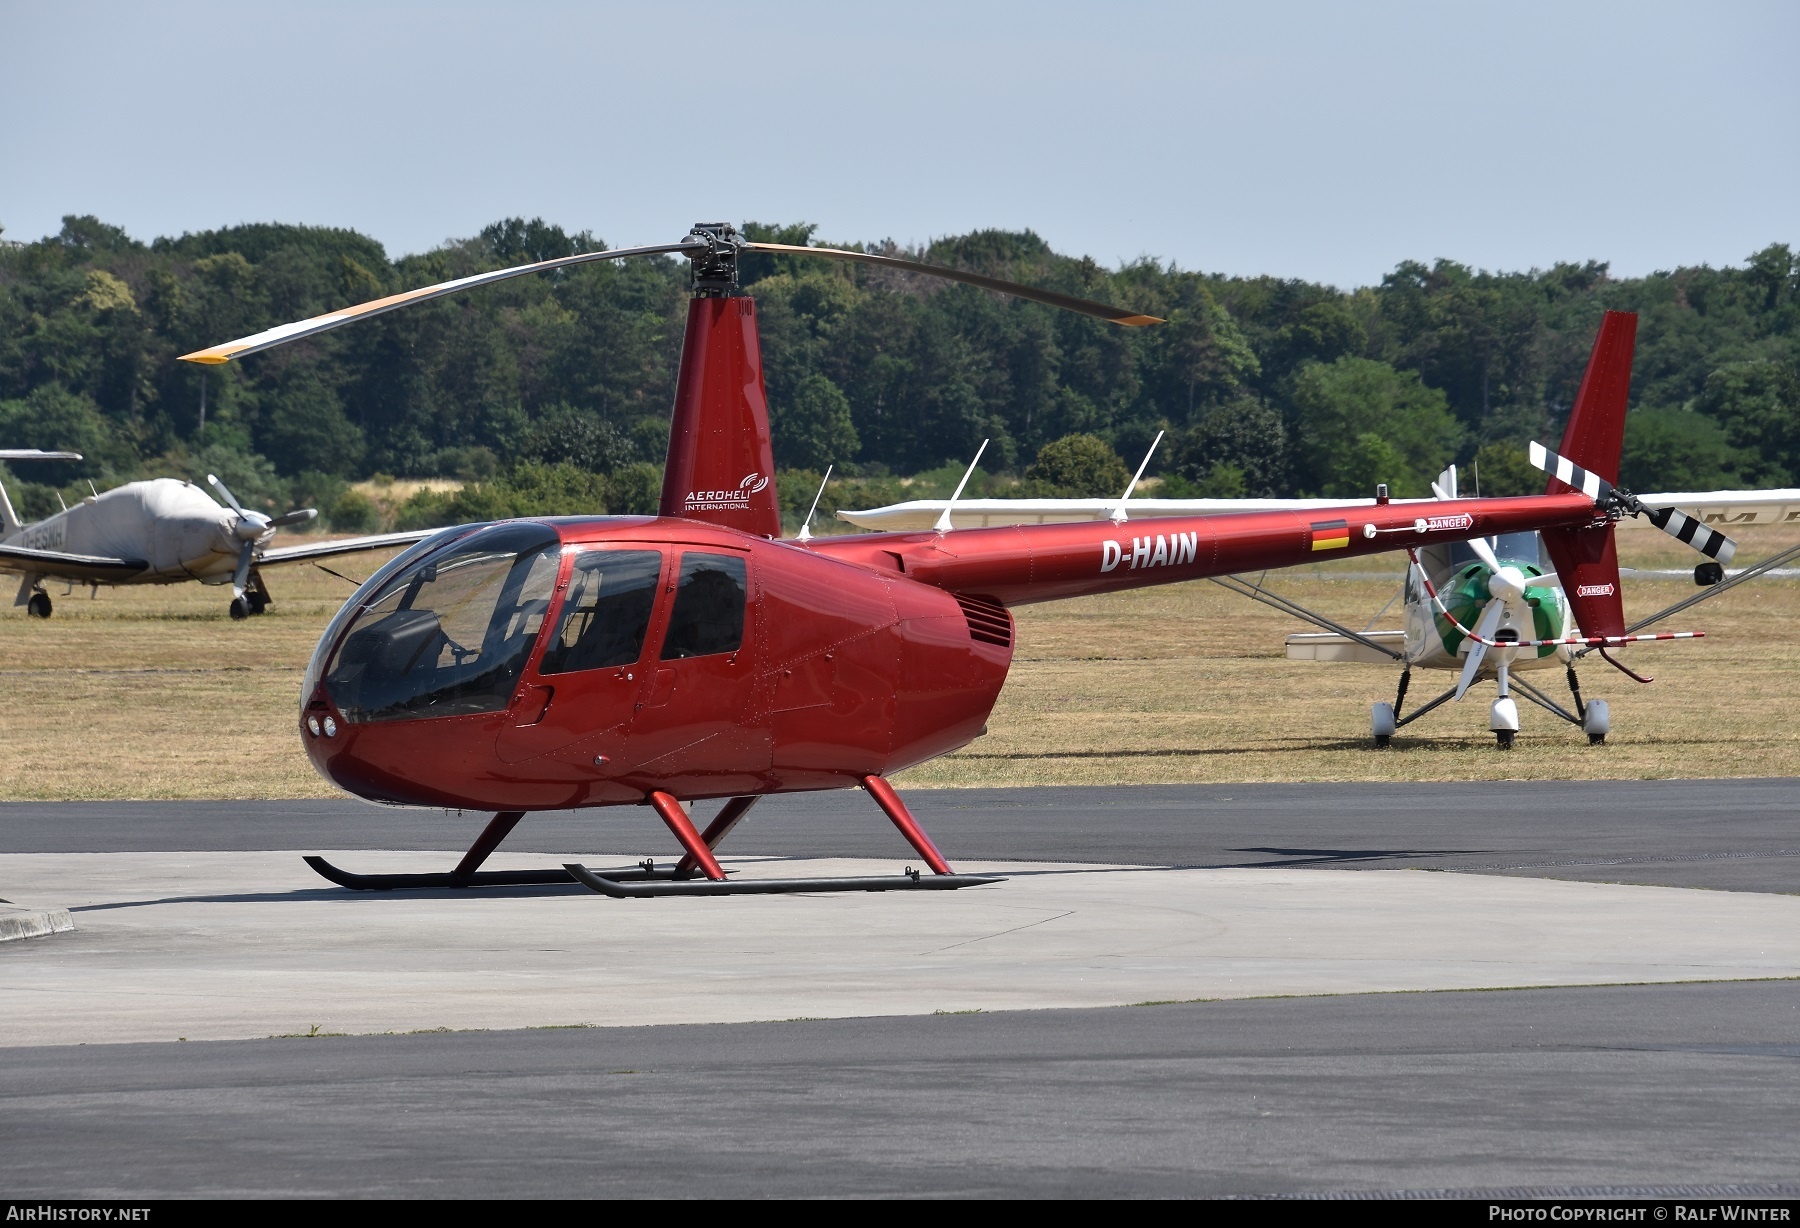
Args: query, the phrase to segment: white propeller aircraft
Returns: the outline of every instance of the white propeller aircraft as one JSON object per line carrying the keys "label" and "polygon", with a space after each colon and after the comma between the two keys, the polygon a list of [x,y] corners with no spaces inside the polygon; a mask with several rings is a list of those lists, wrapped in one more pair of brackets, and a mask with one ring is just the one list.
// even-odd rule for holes
{"label": "white propeller aircraft", "polygon": [[[1647,681],[1606,654],[1606,646],[1566,642],[1579,636],[1569,602],[1537,533],[1523,533],[1412,550],[1402,591],[1403,627],[1397,630],[1352,629],[1264,588],[1262,578],[1218,577],[1212,581],[1323,629],[1287,637],[1287,656],[1297,660],[1399,664],[1402,671],[1395,700],[1372,706],[1371,733],[1375,746],[1387,746],[1397,730],[1451,700],[1461,700],[1476,682],[1492,678],[1498,686],[1488,722],[1500,747],[1511,747],[1520,727],[1515,693],[1585,731],[1591,744],[1601,744],[1612,727],[1606,700],[1583,700],[1573,662],[1593,651],[1637,681]],[[838,517],[862,528],[898,532],[1110,519],[1121,524],[1129,520],[1270,510],[1306,511],[1355,501],[1322,499],[1131,499],[1150,455],[1119,498],[1057,499],[916,500],[865,511],[839,510]],[[1708,525],[1800,524],[1800,489],[1667,493],[1636,496],[1618,492],[1622,512],[1639,515],[1708,556],[1693,572],[1703,592],[1623,628],[1628,639],[1685,638],[1693,633],[1638,634],[1646,627],[1800,557],[1800,545],[1728,577],[1724,570],[1736,546]],[[1409,714],[1402,709],[1414,667],[1457,672],[1456,684]],[[1516,673],[1561,666],[1565,670],[1573,711]],[[1532,463],[1561,480],[1577,475],[1612,490],[1611,485],[1578,469],[1563,475],[1558,455],[1534,443]],[[1457,498],[1457,471],[1453,465],[1433,485],[1435,499],[1393,501],[1419,504],[1423,516],[1435,500]],[[1387,500],[1383,486],[1367,504]]]}
{"label": "white propeller aircraft", "polygon": [[[269,548],[278,529],[314,520],[316,509],[301,509],[273,517],[244,508],[214,475],[207,479],[226,501],[223,507],[193,483],[164,478],[130,483],[89,497],[38,523],[22,525],[4,488],[0,484],[0,571],[21,574],[15,603],[39,619],[51,617],[52,602],[44,587],[46,579],[85,584],[95,592],[100,585],[166,584],[194,580],[206,585],[232,585],[231,616],[237,620],[261,613],[272,601],[261,568],[411,543],[430,535],[434,530],[372,535],[276,549]],[[0,450],[0,460],[82,459],[79,454]]]}

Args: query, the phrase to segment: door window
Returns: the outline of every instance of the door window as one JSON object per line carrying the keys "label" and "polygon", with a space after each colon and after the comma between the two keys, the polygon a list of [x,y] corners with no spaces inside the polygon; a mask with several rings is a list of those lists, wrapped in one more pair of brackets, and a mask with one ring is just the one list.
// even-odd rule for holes
{"label": "door window", "polygon": [[743,556],[686,552],[682,557],[678,589],[661,656],[667,660],[736,652],[742,644],[747,592],[746,565]]}
{"label": "door window", "polygon": [[590,550],[575,557],[559,622],[539,664],[539,674],[550,675],[635,663],[639,657],[650,621],[663,558],[657,551]]}

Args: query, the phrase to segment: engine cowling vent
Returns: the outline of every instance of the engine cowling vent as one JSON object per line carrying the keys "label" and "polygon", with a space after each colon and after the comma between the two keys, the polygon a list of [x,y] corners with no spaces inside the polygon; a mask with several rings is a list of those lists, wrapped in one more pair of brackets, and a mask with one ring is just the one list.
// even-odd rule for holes
{"label": "engine cowling vent", "polygon": [[970,635],[973,640],[1011,649],[1013,641],[1013,622],[1009,611],[1003,606],[993,601],[956,593],[955,598],[964,613]]}

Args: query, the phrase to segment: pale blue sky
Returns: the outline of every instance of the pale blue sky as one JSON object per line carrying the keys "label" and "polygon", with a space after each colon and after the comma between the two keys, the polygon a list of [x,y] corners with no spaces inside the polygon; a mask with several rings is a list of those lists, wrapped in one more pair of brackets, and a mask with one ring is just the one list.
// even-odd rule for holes
{"label": "pale blue sky", "polygon": [[1733,3],[996,3],[632,5],[507,2],[230,4],[183,0],[147,5],[0,0],[0,222],[10,240],[55,232],[64,213],[95,213],[143,238],[261,219],[353,227],[382,240],[392,255],[425,249],[507,215],[539,216],[619,245],[671,240],[695,220],[815,221],[831,239],[918,241],[980,227],[1034,228],[1061,250],[1113,264],[1144,254],[1200,269],[1369,285],[1406,257],[1514,269],[1595,257],[1626,276],[1687,263],[1733,263],[1774,240],[1800,244],[1800,3]]}

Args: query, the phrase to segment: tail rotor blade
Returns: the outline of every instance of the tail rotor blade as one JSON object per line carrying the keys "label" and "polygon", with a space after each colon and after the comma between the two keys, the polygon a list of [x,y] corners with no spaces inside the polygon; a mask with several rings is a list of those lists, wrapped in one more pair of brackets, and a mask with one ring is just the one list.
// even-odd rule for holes
{"label": "tail rotor blade", "polygon": [[1687,544],[1722,565],[1729,564],[1737,547],[1734,541],[1676,508],[1646,509],[1646,518],[1664,532]]}
{"label": "tail rotor blade", "polygon": [[1625,508],[1635,515],[1643,515],[1664,532],[1724,565],[1735,555],[1736,543],[1721,533],[1708,527],[1695,518],[1673,507],[1647,508],[1633,496],[1624,495],[1603,479],[1533,441],[1529,449],[1530,463],[1557,479],[1581,490],[1599,503],[1620,494]]}
{"label": "tail rotor blade", "polygon": [[1529,444],[1528,454],[1531,464],[1567,485],[1579,490],[1598,503],[1606,498],[1616,489],[1607,480],[1534,441]]}

